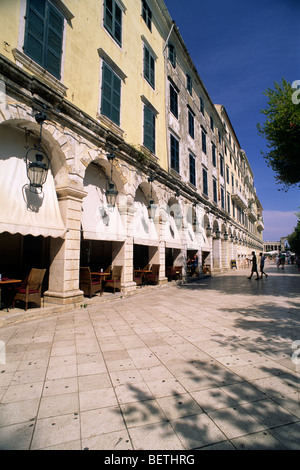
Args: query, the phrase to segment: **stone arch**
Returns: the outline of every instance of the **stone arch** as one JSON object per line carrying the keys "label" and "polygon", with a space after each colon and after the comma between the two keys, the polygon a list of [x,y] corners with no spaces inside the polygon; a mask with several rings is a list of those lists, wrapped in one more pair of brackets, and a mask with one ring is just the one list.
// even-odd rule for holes
{"label": "stone arch", "polygon": [[[67,169],[67,159],[65,154],[66,146],[66,138],[51,121],[45,121],[42,130],[42,147],[49,158],[51,171],[54,179],[54,183],[56,188],[67,186],[69,181],[69,177]],[[33,117],[28,108],[26,113],[22,106],[22,113],[20,113],[20,107],[8,105],[9,109],[6,113],[0,113],[0,128],[4,128],[9,129],[13,132],[23,133],[24,137],[24,159],[26,154],[26,145],[33,145],[38,142],[38,140],[40,133],[40,125],[36,122],[34,116]]]}

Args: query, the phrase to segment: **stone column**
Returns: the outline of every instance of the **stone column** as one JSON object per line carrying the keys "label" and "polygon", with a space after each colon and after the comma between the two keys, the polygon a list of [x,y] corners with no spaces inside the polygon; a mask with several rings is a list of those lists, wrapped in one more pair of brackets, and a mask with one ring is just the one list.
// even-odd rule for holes
{"label": "stone column", "polygon": [[64,239],[56,238],[51,238],[50,249],[50,257],[49,288],[44,294],[44,298],[45,302],[60,304],[64,305],[67,304],[80,303],[83,299],[83,293],[79,288],[80,245],[81,238],[80,234],[81,224],[81,211],[82,201],[86,194],[85,192],[71,187],[57,189],[57,195],[62,217],[66,227],[67,231]]}

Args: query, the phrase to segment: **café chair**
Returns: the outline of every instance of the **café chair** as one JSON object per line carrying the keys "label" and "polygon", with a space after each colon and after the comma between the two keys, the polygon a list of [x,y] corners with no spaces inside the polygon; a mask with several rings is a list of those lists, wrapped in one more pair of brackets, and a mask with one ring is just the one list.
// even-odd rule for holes
{"label": "caf\u00e9 chair", "polygon": [[122,270],[122,266],[113,266],[111,276],[111,278],[107,279],[106,278],[103,282],[105,285],[105,289],[108,287],[113,289],[114,294],[116,289],[118,289],[121,291],[121,280]]}
{"label": "caf\u00e9 chair", "polygon": [[88,296],[90,298],[96,293],[101,291],[101,281],[99,277],[95,278],[92,277],[91,272],[89,267],[80,267],[80,289],[84,292],[84,296]]}
{"label": "caf\u00e9 chair", "polygon": [[28,303],[31,302],[36,304],[41,308],[41,297],[42,285],[46,269],[40,269],[32,268],[29,274],[26,279],[22,282],[20,286],[16,288],[16,292],[13,301],[13,309],[16,301],[21,301],[25,302],[25,311],[27,311]]}
{"label": "caf\u00e9 chair", "polygon": [[157,264],[153,264],[151,267],[151,273],[147,274],[146,273],[146,277],[147,283],[151,283],[158,284],[159,280],[159,275],[160,265]]}

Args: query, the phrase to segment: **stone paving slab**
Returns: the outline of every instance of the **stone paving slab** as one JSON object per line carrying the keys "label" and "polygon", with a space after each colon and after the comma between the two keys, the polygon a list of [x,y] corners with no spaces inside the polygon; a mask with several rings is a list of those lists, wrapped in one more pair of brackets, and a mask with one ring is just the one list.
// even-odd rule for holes
{"label": "stone paving slab", "polygon": [[300,341],[300,275],[292,265],[282,270],[267,264],[268,278],[257,281],[247,279],[248,272],[244,270],[234,271],[184,285],[171,284],[163,288],[140,290],[139,294],[128,297],[112,297],[107,301],[95,298],[83,308],[75,308],[35,318],[38,312],[29,312],[26,321],[10,322],[6,314],[6,324],[0,328],[0,340],[5,346],[5,358],[0,365],[0,449],[133,450],[242,450],[300,450],[300,367],[294,341]]}

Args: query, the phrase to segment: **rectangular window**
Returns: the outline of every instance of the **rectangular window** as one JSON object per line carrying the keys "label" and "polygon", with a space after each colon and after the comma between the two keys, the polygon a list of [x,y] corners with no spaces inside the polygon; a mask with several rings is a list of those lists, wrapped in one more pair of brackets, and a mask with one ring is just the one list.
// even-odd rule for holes
{"label": "rectangular window", "polygon": [[206,169],[203,168],[203,172],[202,170],[203,176],[203,191],[204,195],[208,195],[208,186],[207,173]]}
{"label": "rectangular window", "polygon": [[189,180],[192,185],[196,187],[196,162],[195,157],[191,154],[189,154]]}
{"label": "rectangular window", "polygon": [[154,112],[149,106],[145,105],[144,106],[144,146],[149,149],[152,153],[155,153],[155,121],[156,117]]}
{"label": "rectangular window", "polygon": [[187,84],[187,89],[189,92],[191,96],[192,94],[192,77],[188,74],[186,74]]}
{"label": "rectangular window", "polygon": [[206,155],[206,134],[202,128],[201,135],[202,133],[202,150]]}
{"label": "rectangular window", "polygon": [[144,47],[144,77],[152,87],[154,90],[155,88],[155,60],[153,56],[145,44]]}
{"label": "rectangular window", "polygon": [[221,176],[224,176],[224,160],[222,156],[220,154],[220,172]]}
{"label": "rectangular window", "polygon": [[218,201],[217,188],[217,182],[215,178],[213,178],[213,200],[217,205]]}
{"label": "rectangular window", "polygon": [[152,27],[152,12],[149,6],[146,1],[147,0],[142,0],[142,16],[144,20],[150,31],[151,31]]}
{"label": "rectangular window", "polygon": [[122,11],[116,0],[104,0],[104,25],[107,30],[120,46],[122,45]]}
{"label": "rectangular window", "polygon": [[194,140],[194,114],[190,111],[192,110],[188,109],[188,122],[189,134]]}
{"label": "rectangular window", "polygon": [[226,167],[226,180],[229,185],[229,177],[230,179],[229,174],[229,168],[227,164]]}
{"label": "rectangular window", "polygon": [[212,117],[210,115],[210,127],[213,132],[214,130],[214,122]]}
{"label": "rectangular window", "polygon": [[215,168],[216,166],[216,147],[214,143],[212,143],[212,163]]}
{"label": "rectangular window", "polygon": [[64,26],[64,17],[54,5],[46,0],[27,0],[27,7],[25,33],[24,52],[37,63],[58,79],[61,79],[61,62]]}
{"label": "rectangular window", "polygon": [[225,209],[225,202],[224,193],[224,189],[225,188],[221,187],[221,205],[222,209]]}
{"label": "rectangular window", "polygon": [[200,96],[200,110],[203,116],[204,116],[204,101]]}
{"label": "rectangular window", "polygon": [[101,114],[106,116],[119,126],[120,124],[120,115],[121,93],[121,80],[105,62],[103,62],[102,78],[101,103]]}
{"label": "rectangular window", "polygon": [[176,50],[173,44],[168,44],[168,50],[169,54],[168,56],[171,63],[174,68],[176,68]]}
{"label": "rectangular window", "polygon": [[177,172],[178,174],[180,169],[179,164],[179,142],[171,133],[170,137],[170,141],[171,161],[171,168]]}
{"label": "rectangular window", "polygon": [[230,195],[231,194],[227,193],[227,211],[230,215]]}
{"label": "rectangular window", "polygon": [[178,118],[178,94],[174,87],[170,84],[170,110],[175,117]]}

